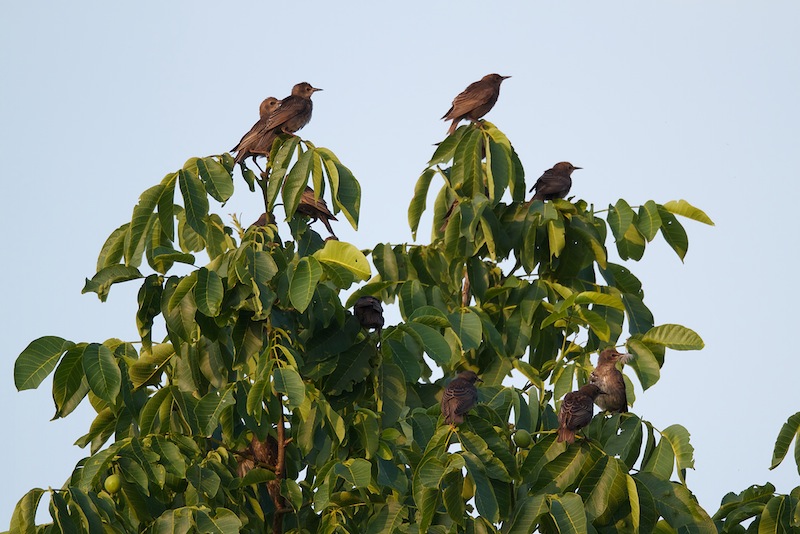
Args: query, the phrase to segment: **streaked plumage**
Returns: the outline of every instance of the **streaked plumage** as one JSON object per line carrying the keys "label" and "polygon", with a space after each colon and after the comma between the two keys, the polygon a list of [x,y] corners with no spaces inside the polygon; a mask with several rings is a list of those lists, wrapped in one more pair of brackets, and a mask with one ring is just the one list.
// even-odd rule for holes
{"label": "streaked plumage", "polygon": [[337,221],[336,217],[331,213],[324,199],[315,199],[315,191],[311,188],[307,186],[302,194],[300,202],[296,211],[311,218],[313,222],[320,219],[332,236],[336,237],[330,224],[330,220]]}
{"label": "streaked plumage", "polygon": [[510,77],[497,74],[490,74],[485,76],[480,80],[471,84],[453,100],[451,108],[441,119],[453,121],[448,131],[449,135],[453,134],[461,120],[477,121],[492,109],[498,99],[501,82]]}
{"label": "streaked plumage", "polygon": [[571,175],[574,170],[581,169],[581,167],[576,167],[568,162],[559,162],[550,169],[546,170],[529,191],[537,190],[533,197],[533,200],[552,200],[558,198],[564,198],[569,193],[572,183]]}
{"label": "streaked plumage", "polygon": [[617,362],[625,363],[630,358],[629,354],[620,353],[613,348],[607,348],[600,353],[598,364],[590,377],[590,383],[595,385],[601,390],[594,402],[603,410],[622,413],[627,412],[627,400],[623,375],[616,366]]}
{"label": "streaked plumage", "polygon": [[477,389],[474,385],[476,381],[481,381],[473,371],[461,371],[447,386],[443,392],[441,402],[441,409],[445,422],[452,425],[463,423],[465,414],[477,403],[478,395]]}
{"label": "streaked plumage", "polygon": [[588,425],[593,416],[593,411],[594,401],[600,391],[597,385],[590,383],[573,392],[567,393],[562,401],[558,416],[559,425],[557,442],[565,441],[570,444],[574,443],[576,431]]}
{"label": "streaked plumage", "polygon": [[363,328],[381,330],[384,324],[383,309],[380,300],[373,296],[361,296],[356,302],[354,306],[354,314]]}

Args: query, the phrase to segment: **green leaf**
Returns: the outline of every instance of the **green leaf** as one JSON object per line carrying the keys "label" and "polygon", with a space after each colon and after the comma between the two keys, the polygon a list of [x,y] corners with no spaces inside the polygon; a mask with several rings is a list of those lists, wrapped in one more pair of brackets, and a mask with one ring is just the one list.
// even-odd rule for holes
{"label": "green leaf", "polygon": [[314,150],[310,149],[302,154],[290,171],[283,185],[282,195],[287,221],[293,216],[298,206],[303,192],[307,185],[309,176],[315,155]]}
{"label": "green leaf", "polygon": [[83,354],[85,345],[79,345],[68,350],[55,371],[53,382],[53,396],[56,407],[56,412],[53,419],[64,417],[73,411],[89,392],[89,386],[85,376],[83,365]]}
{"label": "green leaf", "polygon": [[99,254],[96,266],[96,271],[101,271],[102,269],[119,263],[123,256],[125,242],[127,238],[130,223],[125,223],[111,233],[103,245]]}
{"label": "green leaf", "polygon": [[209,204],[205,189],[198,177],[184,170],[180,170],[178,176],[178,182],[184,201],[184,208],[187,224],[202,237],[206,235],[207,231],[206,221],[209,211]]}
{"label": "green leaf", "polygon": [[300,406],[305,398],[305,387],[301,377],[295,369],[288,367],[280,367],[276,366],[273,370],[273,386],[276,393],[286,394],[287,398],[287,406],[291,411]]}
{"label": "green leaf", "polygon": [[421,174],[416,183],[412,200],[408,208],[408,220],[412,233],[412,239],[416,240],[417,231],[422,214],[426,208],[427,197],[431,181],[436,172],[433,168],[428,168]]}
{"label": "green leaf", "polygon": [[760,518],[760,522],[758,528],[758,534],[779,534],[790,533],[794,534],[797,530],[792,523],[794,509],[797,505],[797,499],[787,495],[777,495],[770,499],[767,503]]}
{"label": "green leaf", "polygon": [[152,529],[153,534],[188,534],[192,527],[192,509],[188,507],[173,509],[168,509],[159,516],[154,523]]}
{"label": "green leaf", "polygon": [[236,402],[233,395],[233,386],[231,385],[222,392],[216,390],[208,392],[198,403],[196,409],[196,415],[200,429],[207,437],[212,435],[213,431],[217,428],[222,412],[227,408],[233,406]]}
{"label": "green leaf", "polygon": [[234,191],[233,181],[232,177],[221,164],[211,157],[207,157],[196,160],[199,175],[205,185],[205,188],[209,195],[218,201],[224,204],[230,198]]}
{"label": "green leaf", "polygon": [[[784,459],[791,443],[796,437],[800,435],[800,412],[798,412],[788,418],[787,422],[782,426],[775,443],[770,469],[776,468]],[[798,462],[798,471],[800,474],[800,462]],[[800,446],[796,444],[795,448],[796,452]]]}
{"label": "green leaf", "polygon": [[704,343],[700,336],[692,330],[683,326],[675,324],[664,324],[652,328],[642,335],[642,341],[661,345],[674,350],[700,350],[704,347]]}
{"label": "green leaf", "polygon": [[660,377],[660,368],[657,359],[649,348],[642,342],[638,339],[631,337],[626,343],[626,347],[635,357],[626,363],[635,370],[644,391],[646,390],[657,382]]}
{"label": "green leaf", "polygon": [[165,188],[164,184],[159,184],[148,189],[142,193],[136,206],[134,207],[128,234],[126,235],[124,256],[125,260],[125,265],[129,267],[137,267],[141,265],[141,260],[147,238],[147,229],[151,226],[154,219],[155,209],[162,194]]}
{"label": "green leaf", "polygon": [[367,339],[355,345],[354,345],[346,351],[340,354],[336,367],[333,372],[329,375],[325,382],[325,389],[327,393],[335,395],[348,391],[352,391],[354,384],[361,382],[368,376],[371,370],[370,362],[376,355],[376,350],[374,344]]}
{"label": "green leaf", "polygon": [[564,493],[566,494],[548,496],[550,514],[554,521],[559,532],[563,534],[581,534],[587,532],[587,520],[583,502],[579,495],[572,493]]}
{"label": "green leaf", "polygon": [[305,311],[312,299],[323,272],[321,265],[314,257],[302,257],[295,270],[290,283],[289,295],[292,305],[301,313]]}
{"label": "green leaf", "polygon": [[37,534],[37,530],[35,521],[36,511],[42,496],[45,490],[38,488],[34,488],[24,495],[17,503],[14,509],[10,524],[10,532],[25,534]]}
{"label": "green leaf", "polygon": [[617,242],[621,241],[624,237],[629,228],[634,221],[635,214],[628,203],[620,198],[614,206],[609,205],[609,214],[607,220],[614,236]]}
{"label": "green leaf", "polygon": [[636,223],[637,228],[642,235],[648,242],[653,240],[657,232],[661,225],[661,219],[658,213],[658,209],[656,203],[650,199],[644,205],[640,206]]}
{"label": "green leaf", "polygon": [[633,478],[644,483],[647,488],[654,496],[658,512],[672,528],[679,532],[688,532],[700,534],[716,534],[717,530],[707,513],[701,508],[686,487],[680,484],[659,479],[648,473],[637,473]]}
{"label": "green leaf", "polygon": [[222,280],[218,274],[205,268],[200,268],[197,274],[197,282],[194,289],[195,295],[195,301],[200,312],[209,317],[216,317],[220,313],[224,292]]}
{"label": "green leaf", "polygon": [[482,338],[482,325],[479,316],[468,309],[463,309],[460,311],[449,315],[448,318],[453,329],[461,341],[462,349],[466,351],[476,349],[480,346]]}
{"label": "green leaf", "polygon": [[660,230],[664,238],[683,262],[683,260],[688,250],[688,238],[684,228],[671,213],[661,206],[659,206],[658,211],[662,220],[662,224]]}
{"label": "green leaf", "polygon": [[334,468],[335,474],[343,479],[350,484],[357,488],[365,488],[370,485],[371,479],[371,463],[365,459],[359,458],[353,458],[337,463]]}
{"label": "green leaf", "polygon": [[450,176],[451,187],[462,197],[472,197],[478,190],[478,186],[482,187],[482,168],[481,164],[483,145],[481,131],[477,128],[469,128],[460,141],[455,151]]}
{"label": "green leaf", "polygon": [[663,208],[673,214],[680,215],[699,222],[709,225],[714,226],[713,221],[701,210],[693,206],[685,200],[681,199],[676,201],[674,200],[663,204]]}
{"label": "green leaf", "polygon": [[215,496],[219,490],[221,481],[219,476],[212,469],[195,464],[187,469],[186,478],[189,483],[197,490],[197,492],[207,498],[211,498]]}
{"label": "green leaf", "polygon": [[527,497],[518,501],[515,513],[507,534],[529,534],[534,531],[539,522],[539,518],[549,511],[543,495],[527,496]]}
{"label": "green leaf", "polygon": [[96,395],[110,404],[114,405],[121,386],[121,371],[113,354],[107,346],[91,342],[83,351],[83,366],[90,389]]}
{"label": "green leaf", "polygon": [[452,356],[451,348],[443,336],[436,330],[420,323],[411,322],[404,325],[404,329],[419,339],[423,346],[426,353],[435,361],[442,366],[449,363]]}
{"label": "green leaf", "polygon": [[371,275],[371,270],[368,261],[362,252],[350,243],[332,240],[325,242],[324,247],[313,254],[313,257],[321,263],[333,267],[342,267],[353,273],[356,277],[362,280],[368,280]]}
{"label": "green leaf", "polygon": [[670,441],[666,439],[662,439],[655,448],[647,462],[643,467],[641,471],[651,473],[655,476],[663,480],[669,480],[674,469],[675,463],[675,453]]}
{"label": "green leaf", "polygon": [[479,458],[470,452],[462,451],[461,453],[465,462],[467,471],[472,477],[475,483],[476,488],[475,499],[476,508],[479,514],[493,523],[499,522],[499,518],[500,512],[496,494],[486,472],[485,467]]}
{"label": "green leaf", "polygon": [[15,386],[19,391],[37,388],[41,383],[53,370],[63,353],[76,345],[72,342],[56,336],[44,336],[33,341],[24,349],[15,362],[14,373]]}
{"label": "green leaf", "polygon": [[105,301],[111,286],[116,283],[142,278],[144,277],[137,268],[129,266],[114,265],[105,268],[95,274],[91,280],[87,279],[84,287],[81,292],[83,294],[90,292],[96,292],[101,301]]}
{"label": "green leaf", "polygon": [[334,188],[335,195],[333,201],[335,206],[340,209],[351,224],[354,229],[358,229],[358,223],[360,215],[360,210],[361,190],[360,185],[348,168],[338,162],[333,162],[338,175],[338,187]]}
{"label": "green leaf", "polygon": [[547,231],[550,254],[551,257],[559,257],[566,244],[564,222],[560,219],[555,220],[551,220],[547,222]]}
{"label": "green leaf", "polygon": [[610,294],[594,291],[583,291],[576,296],[575,301],[576,304],[594,304],[611,307],[623,311],[625,310],[624,303],[618,294]]}

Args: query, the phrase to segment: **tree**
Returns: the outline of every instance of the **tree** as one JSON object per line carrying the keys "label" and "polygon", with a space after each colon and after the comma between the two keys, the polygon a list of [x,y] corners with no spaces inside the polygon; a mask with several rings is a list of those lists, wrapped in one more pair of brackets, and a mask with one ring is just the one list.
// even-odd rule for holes
{"label": "tree", "polygon": [[[556,408],[565,394],[588,381],[593,352],[622,343],[635,358],[629,363],[644,391],[657,382],[667,350],[698,350],[704,343],[694,331],[676,324],[656,325],[640,283],[626,265],[610,262],[606,242],[609,227],[620,259],[638,261],[659,233],[682,260],[688,249],[687,235],[676,215],[713,225],[705,213],[682,200],[659,204],[650,200],[635,208],[622,199],[602,211],[583,200],[525,201],[524,169],[507,137],[489,121],[462,126],[439,145],[418,181],[408,214],[415,238],[433,178],[444,181],[434,204],[431,245],[378,243],[368,252],[336,240],[323,240],[297,208],[309,179],[320,199],[327,193],[334,211],[357,229],[361,197],[358,181],[331,151],[294,136],[280,136],[275,142],[264,174],[240,167],[250,192],[260,191],[270,216],[281,199],[292,239],[284,240],[272,216],[248,228],[211,212],[209,198],[223,204],[233,195],[235,163],[229,154],[192,159],[142,194],[129,221],[112,232],[99,254],[96,273],[83,288],[105,301],[113,284],[138,280],[137,341],[74,342],[50,335],[33,341],[16,360],[15,382],[19,390],[38,387],[52,371],[56,417],[67,417],[86,396],[98,415],[77,444],[91,451],[59,490],[50,490],[52,524],[35,527],[35,511],[45,490],[33,489],[20,500],[12,517],[11,531],[286,532],[690,532],[745,531],[740,522],[755,516],[757,527],[798,525],[797,493],[777,497],[769,485],[728,496],[713,521],[685,486],[685,470],[694,466],[688,431],[677,423],[661,430],[632,413],[596,415],[573,446],[556,441]],[[438,400],[447,381],[462,368],[477,371],[483,380],[477,405],[457,429],[442,423]],[[359,297],[369,295],[398,306],[402,321],[371,332],[350,311]],[[794,415],[779,436],[775,462],[780,463],[800,425],[800,414]],[[505,384],[510,373],[525,378],[522,389]],[[341,294],[364,280],[344,303]],[[634,400],[632,385],[626,377],[629,400]]]}

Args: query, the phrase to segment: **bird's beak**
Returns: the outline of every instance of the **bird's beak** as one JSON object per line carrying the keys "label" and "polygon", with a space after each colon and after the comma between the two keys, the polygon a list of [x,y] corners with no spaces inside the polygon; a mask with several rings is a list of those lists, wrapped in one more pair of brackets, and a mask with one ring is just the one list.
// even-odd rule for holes
{"label": "bird's beak", "polygon": [[313,88],[312,86],[313,92],[320,91],[324,90],[323,89],[319,88]]}
{"label": "bird's beak", "polygon": [[577,170],[582,169],[584,168],[580,167],[573,166],[573,170]]}
{"label": "bird's beak", "polygon": [[480,378],[478,377],[477,379],[476,377],[476,381],[481,383],[485,382]]}
{"label": "bird's beak", "polygon": [[506,79],[511,78],[511,76],[501,76],[501,79],[505,80]]}

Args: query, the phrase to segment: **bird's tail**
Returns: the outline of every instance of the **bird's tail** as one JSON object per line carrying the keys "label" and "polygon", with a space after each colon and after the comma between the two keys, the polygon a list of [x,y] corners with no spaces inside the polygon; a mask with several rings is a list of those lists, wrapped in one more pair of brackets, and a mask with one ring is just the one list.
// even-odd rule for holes
{"label": "bird's tail", "polygon": [[538,200],[545,201],[545,197],[543,193],[537,192],[536,192],[532,198],[531,200]]}
{"label": "bird's tail", "polygon": [[558,435],[557,442],[562,442],[566,441],[569,444],[573,444],[575,440],[575,435],[574,431],[569,430],[566,426],[563,426],[558,428]]}
{"label": "bird's tail", "polygon": [[451,125],[448,130],[448,135],[452,135],[456,130],[460,121],[459,119],[453,119]]}

